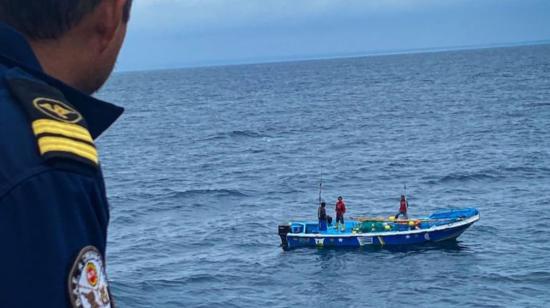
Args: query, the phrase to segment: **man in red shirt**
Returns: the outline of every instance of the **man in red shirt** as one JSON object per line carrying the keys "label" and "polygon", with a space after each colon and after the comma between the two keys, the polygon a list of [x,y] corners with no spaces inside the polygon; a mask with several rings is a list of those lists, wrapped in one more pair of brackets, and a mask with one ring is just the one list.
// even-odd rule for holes
{"label": "man in red shirt", "polygon": [[408,203],[406,200],[404,195],[401,195],[400,206],[399,213],[395,215],[395,219],[398,219],[400,215],[404,215],[402,216],[406,219],[408,219],[407,211],[408,207]]}
{"label": "man in red shirt", "polygon": [[346,230],[345,229],[344,218],[344,214],[346,211],[345,202],[344,204],[342,196],[339,196],[337,201],[335,211],[336,209],[336,228],[339,229],[340,222],[342,225],[342,231]]}

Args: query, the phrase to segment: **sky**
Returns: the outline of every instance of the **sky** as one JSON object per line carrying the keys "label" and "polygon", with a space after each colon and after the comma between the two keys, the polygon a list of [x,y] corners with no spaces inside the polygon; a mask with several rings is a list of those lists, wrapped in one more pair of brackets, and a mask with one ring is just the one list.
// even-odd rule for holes
{"label": "sky", "polygon": [[369,54],[469,46],[486,46],[550,40],[550,0],[135,0],[126,41],[117,65],[117,71],[142,70],[247,63],[253,63],[364,55]]}

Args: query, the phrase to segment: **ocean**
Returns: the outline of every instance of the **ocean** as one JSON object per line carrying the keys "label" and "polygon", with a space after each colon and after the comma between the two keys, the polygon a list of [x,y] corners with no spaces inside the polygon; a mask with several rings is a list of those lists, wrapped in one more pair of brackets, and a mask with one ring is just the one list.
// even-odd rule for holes
{"label": "ocean", "polygon": [[[550,296],[550,45],[528,46],[264,64],[116,73],[97,96],[127,108],[122,118],[98,140],[111,208],[107,258],[108,273],[117,305],[121,307],[445,307],[549,307]],[[406,184],[411,215],[424,215],[441,208],[477,207],[482,219],[463,234],[456,243],[442,246],[418,247],[400,251],[307,249],[283,252],[276,226],[292,219],[316,219],[320,179],[331,216],[337,196],[342,195],[348,208],[347,217],[364,215],[385,217],[396,213]]]}

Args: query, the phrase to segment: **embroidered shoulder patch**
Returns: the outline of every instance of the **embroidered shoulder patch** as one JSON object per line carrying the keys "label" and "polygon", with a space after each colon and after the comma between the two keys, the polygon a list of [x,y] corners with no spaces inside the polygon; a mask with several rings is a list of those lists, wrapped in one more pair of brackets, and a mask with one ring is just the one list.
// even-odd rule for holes
{"label": "embroidered shoulder patch", "polygon": [[69,274],[68,285],[68,290],[71,303],[74,308],[88,307],[99,308],[115,307],[112,303],[109,287],[102,255],[96,247],[88,246],[82,249],[75,261]]}
{"label": "embroidered shoulder patch", "polygon": [[54,119],[62,122],[71,123],[78,123],[82,118],[79,112],[73,108],[60,101],[49,98],[38,97],[33,100],[33,104],[36,109],[40,111],[44,114]]}
{"label": "embroidered shoulder patch", "polygon": [[32,123],[33,132],[36,138],[40,154],[47,160],[57,158],[75,160],[96,167],[99,163],[98,154],[93,141],[83,117],[64,97],[60,91],[42,82],[21,78],[8,78],[7,82],[13,94],[21,103]]}

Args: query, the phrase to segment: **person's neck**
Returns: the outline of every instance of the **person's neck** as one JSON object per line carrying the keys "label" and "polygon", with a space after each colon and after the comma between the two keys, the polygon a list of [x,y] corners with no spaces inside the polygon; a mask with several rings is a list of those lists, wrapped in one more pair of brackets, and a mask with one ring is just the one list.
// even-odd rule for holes
{"label": "person's neck", "polygon": [[30,40],[30,44],[45,73],[77,89],[82,90],[81,83],[82,78],[86,73],[84,69],[86,61],[86,53],[79,50],[64,40]]}

